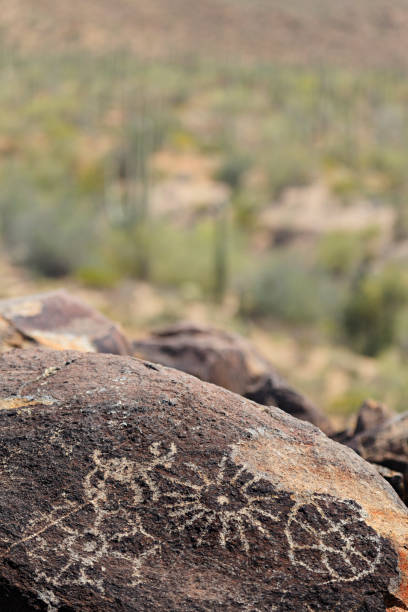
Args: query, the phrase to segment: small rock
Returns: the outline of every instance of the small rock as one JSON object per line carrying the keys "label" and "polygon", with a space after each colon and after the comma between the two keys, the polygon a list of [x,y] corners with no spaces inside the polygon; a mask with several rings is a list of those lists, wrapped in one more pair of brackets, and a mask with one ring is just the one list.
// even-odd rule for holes
{"label": "small rock", "polygon": [[73,297],[64,290],[0,301],[0,353],[13,347],[26,348],[35,344],[57,350],[65,350],[69,349],[90,352],[101,352],[126,355],[130,352],[128,343],[118,326],[79,299]]}
{"label": "small rock", "polygon": [[408,491],[408,411],[390,418],[369,429],[363,431],[345,442],[349,446],[365,459],[370,462],[381,465],[392,470],[403,474],[405,491]]}
{"label": "small rock", "polygon": [[393,416],[392,412],[388,407],[381,403],[371,399],[367,399],[362,405],[357,416],[356,425],[353,434],[354,437],[375,427],[379,427]]}

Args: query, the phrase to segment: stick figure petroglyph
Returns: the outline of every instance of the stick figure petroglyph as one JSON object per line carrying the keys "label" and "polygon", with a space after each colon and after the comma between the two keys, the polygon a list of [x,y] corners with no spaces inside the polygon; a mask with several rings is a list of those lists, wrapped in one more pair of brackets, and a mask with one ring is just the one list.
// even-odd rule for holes
{"label": "stick figure petroglyph", "polygon": [[[34,562],[36,582],[44,582],[54,588],[68,583],[91,587],[101,593],[105,593],[105,574],[108,568],[118,584],[122,581],[128,587],[134,587],[139,583],[141,567],[146,559],[160,551],[160,543],[144,528],[137,510],[143,502],[143,492],[138,482],[142,481],[150,488],[153,500],[158,498],[158,492],[150,474],[158,465],[168,467],[176,451],[172,444],[168,453],[161,454],[157,445],[151,445],[152,460],[148,463],[140,465],[125,458],[104,459],[100,451],[95,449],[92,457],[93,466],[83,480],[84,500],[81,504],[70,501],[63,493],[61,501],[50,513],[40,513],[29,523],[22,539],[11,547],[25,545],[28,555]],[[53,601],[47,593],[43,598],[52,610]]]}

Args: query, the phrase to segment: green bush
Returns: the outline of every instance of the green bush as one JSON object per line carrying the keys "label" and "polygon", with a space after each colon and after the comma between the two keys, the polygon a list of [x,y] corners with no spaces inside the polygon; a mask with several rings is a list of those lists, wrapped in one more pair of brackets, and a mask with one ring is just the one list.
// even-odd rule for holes
{"label": "green bush", "polygon": [[186,284],[195,286],[202,297],[212,293],[214,288],[214,262],[215,254],[214,227],[212,222],[203,222],[189,229],[178,228],[164,223],[156,225],[152,237],[153,250],[155,254],[152,266],[152,277],[154,282],[162,286],[184,287]]}
{"label": "green bush", "polygon": [[97,235],[97,225],[92,208],[85,205],[77,207],[74,195],[61,190],[60,199],[55,201],[50,193],[40,199],[36,186],[23,175],[19,181],[18,172],[14,175],[10,171],[8,190],[4,190],[0,196],[0,216],[1,220],[0,235],[11,257],[40,275],[55,277],[67,275],[75,271],[95,248],[95,242]]}
{"label": "green bush", "polygon": [[340,277],[345,277],[349,276],[358,269],[362,262],[366,262],[373,258],[375,254],[375,244],[378,233],[377,227],[360,232],[335,231],[330,233],[322,238],[318,246],[317,260],[319,265],[333,275]]}
{"label": "green bush", "polygon": [[241,187],[243,179],[245,174],[251,166],[251,161],[248,155],[238,153],[234,152],[227,157],[218,170],[215,175],[215,179],[225,183],[234,191]]}
{"label": "green bush", "polygon": [[314,268],[312,264],[304,261],[292,254],[276,255],[259,264],[252,273],[241,285],[241,314],[257,318],[272,318],[289,323],[300,324],[323,323],[335,315],[340,299],[339,290],[327,275]]}
{"label": "green bush", "polygon": [[76,274],[76,278],[86,286],[97,289],[114,287],[120,278],[118,271],[113,268],[107,263],[93,266],[87,265],[79,268]]}
{"label": "green bush", "polygon": [[402,308],[407,302],[408,295],[406,279],[399,269],[389,268],[380,273],[363,277],[351,292],[343,313],[342,320],[343,329],[348,343],[356,350],[368,356],[375,356],[394,342],[396,333],[398,316]]}
{"label": "green bush", "polygon": [[277,199],[286,188],[304,186],[312,182],[315,174],[315,168],[313,158],[307,148],[292,146],[286,143],[284,147],[277,148],[273,156],[269,161],[267,167],[267,178],[270,197]]}

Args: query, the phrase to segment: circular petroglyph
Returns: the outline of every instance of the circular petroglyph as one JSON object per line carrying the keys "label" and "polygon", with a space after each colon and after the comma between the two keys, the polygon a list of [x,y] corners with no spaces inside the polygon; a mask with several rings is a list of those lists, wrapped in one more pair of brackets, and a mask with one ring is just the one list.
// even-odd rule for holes
{"label": "circular petroglyph", "polygon": [[289,557],[294,566],[301,566],[317,577],[319,582],[346,582],[359,580],[374,572],[381,560],[382,552],[381,538],[365,524],[360,508],[352,501],[338,501],[324,495],[314,495],[305,500],[297,501],[289,514],[285,531],[289,547]]}

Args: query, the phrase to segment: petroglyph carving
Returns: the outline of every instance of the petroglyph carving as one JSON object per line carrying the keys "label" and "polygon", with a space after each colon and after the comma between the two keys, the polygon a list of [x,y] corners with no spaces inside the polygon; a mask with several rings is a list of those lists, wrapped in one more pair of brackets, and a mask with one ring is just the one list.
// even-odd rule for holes
{"label": "petroglyph carving", "polygon": [[382,554],[380,538],[374,532],[369,533],[358,506],[353,502],[348,500],[335,502],[339,518],[333,519],[333,500],[326,496],[316,495],[305,500],[300,500],[295,503],[289,515],[285,532],[289,546],[289,558],[295,566],[302,566],[315,575],[319,575],[321,579],[320,584],[327,582],[348,582],[358,580],[373,572],[380,562]]}
{"label": "petroglyph carving", "polygon": [[[235,543],[246,553],[250,553],[250,544],[246,533],[255,531],[264,538],[272,539],[275,525],[280,519],[280,513],[278,509],[272,510],[272,503],[278,501],[278,496],[272,485],[248,472],[244,467],[237,466],[225,455],[216,467],[214,475],[192,463],[183,463],[182,477],[164,473],[163,478],[167,481],[166,491],[162,496],[169,519],[171,531],[183,532],[193,526],[195,546],[200,546],[206,542],[210,533],[218,533],[216,541],[224,548]],[[279,508],[279,504],[274,505]]]}
{"label": "petroglyph carving", "polygon": [[[353,501],[339,501],[324,495],[313,495],[306,498],[278,491],[269,481],[248,471],[246,467],[237,465],[226,455],[212,464],[207,461],[205,468],[195,462],[185,462],[173,442],[168,447],[157,441],[150,446],[147,461],[133,461],[123,457],[105,458],[99,450],[93,451],[91,467],[83,479],[82,501],[74,501],[72,494],[63,493],[59,504],[50,511],[38,514],[28,525],[22,538],[8,549],[23,545],[32,562],[40,595],[50,611],[57,610],[59,602],[54,590],[68,584],[92,588],[101,594],[105,594],[105,571],[118,587],[135,588],[141,583],[146,560],[160,555],[177,538],[188,538],[191,548],[219,546],[226,554],[235,551],[246,557],[250,564],[261,537],[266,543],[269,576],[281,583],[281,561],[301,572],[304,580],[319,584],[357,581],[378,569],[382,556],[382,541],[365,523],[360,509]],[[235,563],[236,556],[231,554],[231,564]],[[282,583],[281,595],[286,592]]]}
{"label": "petroglyph carving", "polygon": [[[61,503],[49,513],[41,513],[29,523],[24,537],[9,549],[25,544],[28,556],[34,560],[34,567],[41,567],[42,571],[36,570],[35,578],[37,582],[45,583],[50,587],[57,587],[66,584],[75,584],[92,587],[101,593],[105,593],[104,574],[108,565],[111,577],[113,572],[118,585],[124,579],[127,587],[135,587],[140,579],[140,569],[146,558],[160,551],[160,544],[144,528],[137,510],[143,499],[143,493],[138,481],[142,480],[149,488],[153,499],[157,499],[159,494],[149,474],[159,465],[168,465],[176,451],[173,445],[168,453],[161,454],[158,445],[152,445],[151,450],[153,458],[148,465],[139,465],[124,458],[104,459],[97,449],[93,454],[93,467],[85,477],[83,484],[85,501],[80,504],[71,501],[63,494]],[[50,590],[46,589],[40,595],[51,611],[58,602]],[[125,487],[131,495],[122,495]]]}

